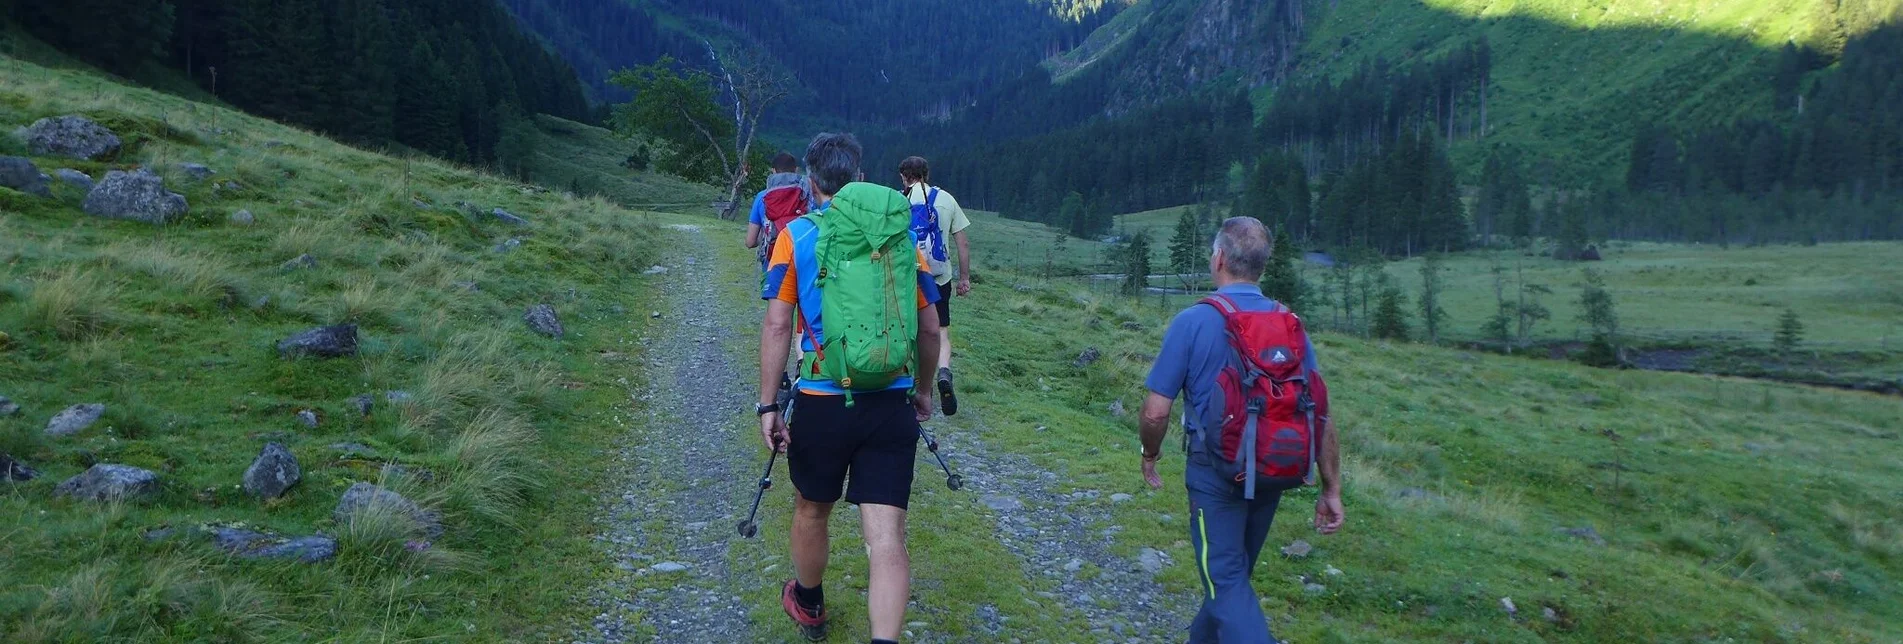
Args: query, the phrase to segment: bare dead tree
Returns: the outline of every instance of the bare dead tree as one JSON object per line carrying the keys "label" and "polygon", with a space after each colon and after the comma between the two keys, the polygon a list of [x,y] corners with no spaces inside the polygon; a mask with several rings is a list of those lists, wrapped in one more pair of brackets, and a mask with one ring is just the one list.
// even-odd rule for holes
{"label": "bare dead tree", "polygon": [[732,102],[732,116],[734,123],[733,157],[729,158],[724,146],[714,145],[729,178],[728,200],[720,215],[721,219],[732,219],[738,211],[740,191],[751,173],[748,163],[761,119],[767,110],[791,94],[792,79],[756,52],[745,49],[728,53],[725,60],[709,45],[708,49],[724,91]]}

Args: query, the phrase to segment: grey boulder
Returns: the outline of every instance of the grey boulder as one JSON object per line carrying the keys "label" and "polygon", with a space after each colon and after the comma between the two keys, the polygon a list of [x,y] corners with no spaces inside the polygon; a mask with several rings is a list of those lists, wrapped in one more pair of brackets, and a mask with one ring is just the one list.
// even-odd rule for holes
{"label": "grey boulder", "polygon": [[1088,347],[1073,360],[1073,367],[1078,368],[1085,368],[1098,361],[1101,357],[1100,351],[1094,347]]}
{"label": "grey boulder", "polygon": [[353,397],[348,401],[351,408],[358,412],[360,416],[367,417],[371,415],[375,405],[375,396],[368,394]]}
{"label": "grey boulder", "polygon": [[497,206],[491,213],[494,217],[512,226],[528,226],[530,222]]}
{"label": "grey boulder", "polygon": [[112,170],[90,191],[82,204],[83,210],[89,214],[105,218],[130,220],[163,225],[175,220],[187,213],[188,205],[184,196],[166,190],[161,177],[144,168],[128,172]]}
{"label": "grey boulder", "polygon": [[180,163],[178,168],[189,177],[195,180],[203,180],[212,176],[217,173],[205,165],[194,163]]}
{"label": "grey boulder", "polygon": [[306,563],[315,563],[327,560],[336,555],[336,540],[326,536],[318,535],[288,539],[280,536],[232,527],[220,527],[211,530],[211,537],[217,546],[242,558],[265,559],[293,559]]}
{"label": "grey boulder", "polygon": [[79,433],[97,422],[103,415],[106,409],[104,404],[91,403],[74,405],[60,412],[50,419],[45,429],[47,436],[64,437]]}
{"label": "grey boulder", "polygon": [[266,445],[244,474],[243,481],[243,488],[254,496],[267,499],[280,497],[301,480],[301,469],[295,456],[282,444],[273,442]]}
{"label": "grey boulder", "polygon": [[77,499],[103,502],[127,500],[150,495],[159,489],[158,475],[150,471],[130,466],[114,464],[96,464],[84,472],[59,484],[54,491],[56,495]]}
{"label": "grey boulder", "polygon": [[95,186],[95,181],[86,173],[71,168],[63,168],[55,171],[54,176],[64,182],[82,191],[90,192]]}
{"label": "grey boulder", "polygon": [[549,304],[539,304],[530,308],[523,316],[524,321],[535,331],[552,338],[560,338],[564,333],[564,329],[554,309]]}
{"label": "grey boulder", "polygon": [[22,193],[42,197],[51,197],[52,193],[48,185],[48,178],[30,160],[20,157],[0,156],[0,187],[10,188]]}
{"label": "grey boulder", "polygon": [[281,356],[289,358],[300,357],[335,358],[356,356],[357,350],[357,326],[350,324],[313,328],[297,334],[278,343],[277,348]]}
{"label": "grey boulder", "polygon": [[22,462],[15,460],[10,454],[0,453],[0,481],[13,482],[21,482],[33,480],[38,477],[38,472]]}
{"label": "grey boulder", "polygon": [[240,210],[233,213],[229,216],[229,221],[233,224],[243,226],[250,226],[255,224],[255,217],[249,210]]}
{"label": "grey boulder", "polygon": [[280,265],[279,270],[282,272],[291,272],[304,269],[316,268],[318,264],[318,259],[308,254],[303,254]]}
{"label": "grey boulder", "polygon": [[440,536],[443,530],[439,513],[423,509],[412,501],[395,492],[364,482],[357,482],[344,493],[333,513],[333,517],[339,524],[347,524],[368,512],[381,512],[407,518],[413,523],[415,528],[433,538]]}
{"label": "grey boulder", "polygon": [[6,417],[16,415],[21,412],[21,407],[5,396],[0,396],[0,417]]}
{"label": "grey boulder", "polygon": [[75,114],[41,119],[20,131],[19,135],[26,143],[32,154],[44,156],[56,155],[91,161],[113,154],[121,148],[122,142],[112,131],[84,117]]}

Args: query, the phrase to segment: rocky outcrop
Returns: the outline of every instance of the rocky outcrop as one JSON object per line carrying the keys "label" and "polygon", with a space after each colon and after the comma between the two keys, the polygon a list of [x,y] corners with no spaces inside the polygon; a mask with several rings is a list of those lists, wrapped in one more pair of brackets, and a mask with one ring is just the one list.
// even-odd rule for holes
{"label": "rocky outcrop", "polygon": [[22,193],[42,197],[52,197],[49,185],[49,177],[41,172],[30,160],[20,157],[0,156],[0,187],[9,188]]}
{"label": "rocky outcrop", "polygon": [[120,151],[122,141],[110,130],[82,116],[68,115],[41,119],[17,133],[25,141],[31,154],[42,156],[64,156],[89,161],[101,159]]}
{"label": "rocky outcrop", "polygon": [[69,436],[83,431],[98,421],[106,410],[105,404],[91,403],[74,405],[60,412],[50,419],[45,428],[45,432],[48,436],[59,437]]}
{"label": "rocky outcrop", "polygon": [[146,169],[141,168],[130,172],[112,170],[90,191],[82,205],[83,210],[89,214],[105,218],[131,220],[157,224],[169,223],[183,216],[189,209],[184,196],[165,190],[162,178]]}
{"label": "rocky outcrop", "polygon": [[196,163],[182,163],[178,165],[179,170],[191,179],[201,181],[207,179],[216,174],[214,170],[204,165]]}
{"label": "rocky outcrop", "polygon": [[279,342],[277,348],[282,357],[291,358],[301,357],[338,358],[355,356],[358,348],[357,327],[351,324],[312,328]]}
{"label": "rocky outcrop", "polygon": [[160,488],[158,475],[150,471],[130,466],[114,464],[96,464],[81,474],[59,484],[53,492],[57,495],[82,500],[105,502],[131,500],[152,495]]}
{"label": "rocky outcrop", "polygon": [[491,214],[496,218],[507,224],[520,227],[530,225],[530,222],[499,207],[493,209]]}
{"label": "rocky outcrop", "polygon": [[247,492],[259,498],[268,499],[280,497],[301,480],[301,468],[295,456],[282,444],[273,442],[266,445],[250,467],[244,473],[242,485]]}

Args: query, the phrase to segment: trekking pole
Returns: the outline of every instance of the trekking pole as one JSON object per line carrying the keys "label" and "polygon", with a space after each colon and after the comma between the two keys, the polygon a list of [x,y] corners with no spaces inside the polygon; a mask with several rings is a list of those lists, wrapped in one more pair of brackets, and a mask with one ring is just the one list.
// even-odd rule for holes
{"label": "trekking pole", "polygon": [[751,538],[757,535],[758,525],[755,519],[765,492],[772,487],[771,474],[777,458],[778,450],[770,451],[769,462],[761,478],[747,519],[739,523],[737,527],[739,534],[744,538]]}
{"label": "trekking pole", "polygon": [[[757,512],[766,491],[772,488],[771,473],[777,460],[778,450],[771,450],[768,464],[761,478],[747,519],[737,525],[738,532],[744,538],[751,538],[757,535],[758,525],[756,520]],[[793,399],[793,395],[798,383],[791,383],[779,392],[778,399],[785,422],[790,423]]]}
{"label": "trekking pole", "polygon": [[955,491],[962,489],[963,480],[960,475],[952,473],[945,459],[938,449],[938,443],[935,438],[921,423],[919,429],[921,436],[925,439],[928,450],[932,453],[947,476],[946,484],[950,490]]}

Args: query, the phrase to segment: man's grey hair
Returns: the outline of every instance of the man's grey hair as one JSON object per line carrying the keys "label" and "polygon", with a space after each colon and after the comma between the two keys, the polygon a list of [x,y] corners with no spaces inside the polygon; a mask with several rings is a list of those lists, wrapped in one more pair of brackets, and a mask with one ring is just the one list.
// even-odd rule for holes
{"label": "man's grey hair", "polygon": [[1214,248],[1223,254],[1225,271],[1232,277],[1253,281],[1260,279],[1271,253],[1272,235],[1260,220],[1252,217],[1233,217],[1224,221],[1214,243]]}
{"label": "man's grey hair", "polygon": [[824,195],[835,195],[847,184],[855,180],[859,175],[863,149],[861,145],[853,135],[848,133],[821,133],[813,139],[806,151],[805,162],[815,191]]}

